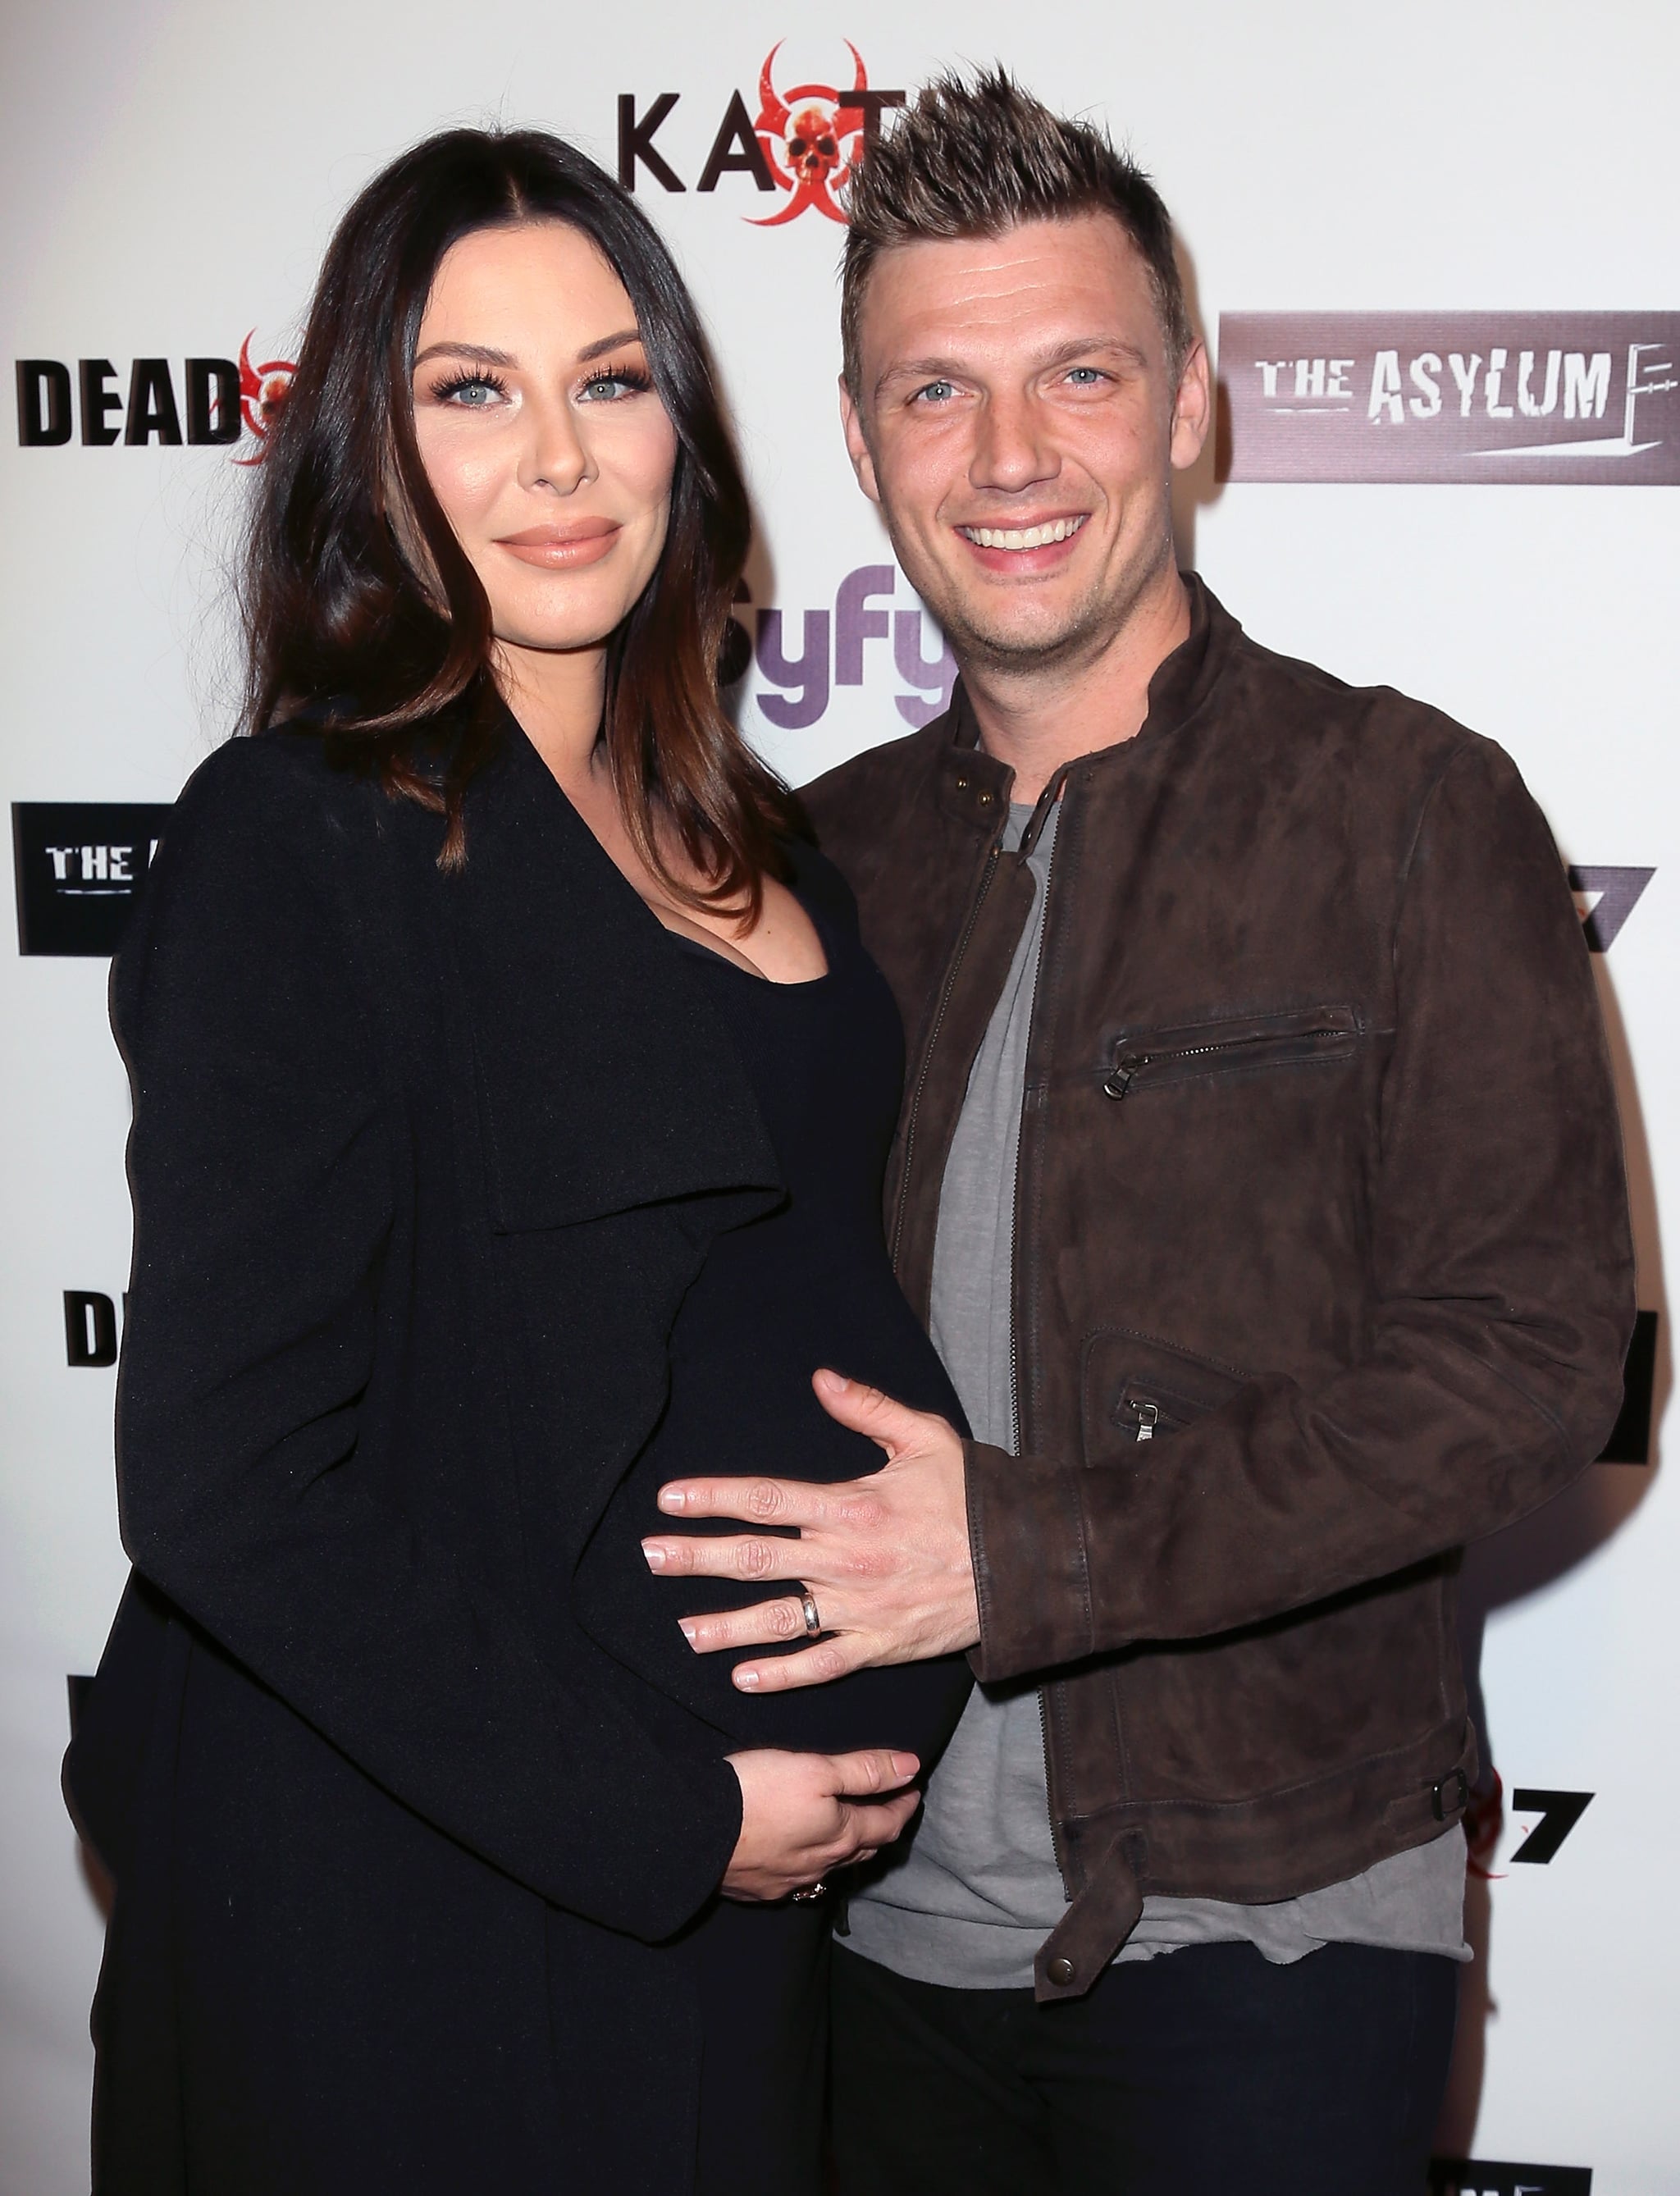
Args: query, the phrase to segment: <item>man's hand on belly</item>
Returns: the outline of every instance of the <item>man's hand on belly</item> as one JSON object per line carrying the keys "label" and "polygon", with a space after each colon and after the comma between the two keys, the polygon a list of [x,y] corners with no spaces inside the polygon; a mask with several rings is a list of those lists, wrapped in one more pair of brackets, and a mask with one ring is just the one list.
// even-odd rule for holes
{"label": "man's hand on belly", "polygon": [[[823,1636],[800,1653],[739,1663],[731,1676],[741,1690],[770,1692],[826,1683],[866,1667],[919,1661],[972,1648],[980,1635],[967,1529],[962,1444],[944,1418],[912,1410],[875,1390],[821,1370],[812,1382],[818,1401],[837,1422],[875,1441],[887,1454],[884,1468],[867,1478],[830,1486],[769,1478],[680,1480],[661,1488],[661,1510],[681,1518],[725,1517],[759,1526],[797,1527],[798,1540],[764,1533],[713,1538],[676,1534],[643,1540],[649,1568],[661,1575],[796,1581],[815,1604]],[[705,1653],[792,1641],[808,1634],[805,1606],[798,1592],[742,1610],[685,1618],[682,1628],[696,1652]]]}

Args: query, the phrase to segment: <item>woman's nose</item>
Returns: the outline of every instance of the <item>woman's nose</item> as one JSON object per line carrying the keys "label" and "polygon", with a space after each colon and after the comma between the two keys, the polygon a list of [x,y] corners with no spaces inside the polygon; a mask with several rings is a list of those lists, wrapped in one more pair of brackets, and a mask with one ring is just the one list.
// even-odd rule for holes
{"label": "woman's nose", "polygon": [[561,400],[538,400],[527,402],[525,415],[528,431],[520,465],[520,485],[533,488],[546,487],[565,495],[596,476],[588,448],[572,406]]}

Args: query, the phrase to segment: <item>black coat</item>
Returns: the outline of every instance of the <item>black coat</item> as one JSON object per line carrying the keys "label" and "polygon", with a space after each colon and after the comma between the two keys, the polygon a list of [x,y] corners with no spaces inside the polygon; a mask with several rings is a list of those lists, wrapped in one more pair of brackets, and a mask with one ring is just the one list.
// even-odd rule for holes
{"label": "black coat", "polygon": [[95,2176],[111,2191],[261,2193],[678,2190],[687,2187],[699,2054],[691,1976],[670,1940],[707,1904],[739,1832],[739,1792],[728,1765],[661,1731],[644,1691],[574,1621],[569,1585],[592,1523],[662,1407],[671,1320],[715,1232],[775,1202],[777,1164],[736,1055],[664,935],[514,727],[468,795],[465,871],[439,874],[437,819],[330,766],[312,735],[274,732],[223,747],[186,788],[113,974],[113,1019],[133,1076],[136,1254],[118,1406],[121,1526],[135,1569],[66,1770],[73,1812],[118,1885],[96,2016]]}

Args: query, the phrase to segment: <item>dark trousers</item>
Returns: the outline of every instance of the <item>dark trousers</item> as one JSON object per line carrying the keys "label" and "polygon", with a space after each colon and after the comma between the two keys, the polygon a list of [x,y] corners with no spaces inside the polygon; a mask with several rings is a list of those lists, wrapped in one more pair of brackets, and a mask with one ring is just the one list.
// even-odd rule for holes
{"label": "dark trousers", "polygon": [[1251,1945],[1221,1943],[1110,1968],[1087,1997],[1039,2007],[1028,1990],[959,1990],[909,1981],[837,1945],[833,1958],[834,2125],[840,2196],[1423,2196],[1429,2143],[1448,2069],[1457,2002],[1457,1966],[1444,1956],[1331,1945],[1290,1965],[1272,1966]]}
{"label": "dark trousers", "polygon": [[695,1931],[691,1942],[697,1958],[702,2049],[695,2196],[819,2196],[822,2180],[830,1915],[824,1903],[748,1905],[718,1899]]}

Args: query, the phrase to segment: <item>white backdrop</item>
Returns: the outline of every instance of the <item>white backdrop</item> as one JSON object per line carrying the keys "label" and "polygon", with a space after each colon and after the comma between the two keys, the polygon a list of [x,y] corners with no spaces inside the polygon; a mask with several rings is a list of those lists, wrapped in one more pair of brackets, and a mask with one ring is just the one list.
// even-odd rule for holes
{"label": "white backdrop", "polygon": [[[6,222],[0,317],[8,360],[111,362],[112,426],[123,428],[133,361],[162,359],[184,425],[188,358],[284,360],[335,214],[377,165],[440,122],[499,118],[550,124],[615,165],[620,101],[678,94],[653,142],[684,192],[640,166],[637,190],[673,242],[714,332],[764,521],[750,610],[774,610],[742,696],[743,724],[795,783],[924,714],[938,650],[847,469],[834,417],[836,225],[816,205],[772,228],[753,224],[788,205],[738,166],[696,188],[735,92],[755,118],[766,54],[778,85],[850,86],[852,42],[876,90],[911,88],[938,64],[1002,57],[1051,102],[1105,117],[1156,175],[1178,219],[1207,335],[1230,313],[1651,313],[1674,307],[1680,246],[1669,148],[1680,61],[1680,16],[1638,0],[1371,9],[1225,0],[1096,13],[856,0],[844,10],[560,9],[529,0],[296,0],[276,10],[166,0],[67,0],[9,20],[0,131]],[[1676,942],[1677,496],[1662,485],[1220,485],[1209,462],[1183,499],[1183,549],[1252,633],[1355,680],[1386,679],[1440,704],[1514,753],[1573,865],[1655,871],[1598,968],[1623,1084],[1644,1306],[1660,1313],[1656,1416],[1669,1387],[1660,1228],[1680,1192],[1679,1028],[1662,974]],[[1472,1559],[1474,1599],[1490,1607],[1482,1667],[1494,1752],[1509,1790],[1594,1796],[1547,1864],[1509,1866],[1544,1803],[1519,1811],[1477,1898],[1492,2009],[1472,1997],[1449,2147],[1477,2159],[1586,2168],[1600,2196],[1654,2196],[1680,2183],[1680,1936],[1667,1833],[1680,1808],[1672,1591],[1680,1528],[1653,1436],[1648,1464],[1601,1464],[1562,1505]],[[63,1293],[120,1295],[128,1262],[124,1082],[104,1023],[105,959],[7,949],[0,956],[6,1251],[0,1285],[5,1426],[0,1487],[0,2196],[63,2196],[86,2185],[87,2018],[102,1927],[57,1790],[68,1674],[92,1670],[125,1569],[114,1526],[109,1368],[67,1363]],[[257,436],[236,445],[85,444],[76,402],[70,441],[33,448],[0,425],[0,581],[10,700],[0,719],[0,789],[8,803],[165,803],[230,723],[227,551]],[[44,833],[22,817],[25,858],[65,842],[65,881],[97,882],[98,818]],[[1513,2187],[1491,2164],[1463,2187]]]}

